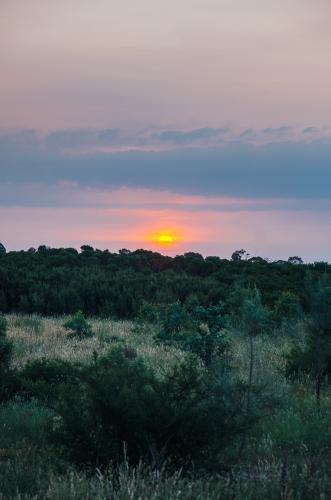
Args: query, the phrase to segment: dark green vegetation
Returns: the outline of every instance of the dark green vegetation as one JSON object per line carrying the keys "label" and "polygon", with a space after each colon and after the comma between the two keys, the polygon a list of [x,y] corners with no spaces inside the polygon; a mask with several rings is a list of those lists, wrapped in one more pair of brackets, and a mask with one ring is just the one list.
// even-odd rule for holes
{"label": "dark green vegetation", "polygon": [[[108,254],[85,247],[81,255],[64,251],[42,249],[37,252],[1,253],[0,269],[27,284],[16,290],[29,302],[36,288],[54,290],[54,300],[76,283],[79,308],[89,311],[89,291],[96,314],[126,292],[137,308],[114,312],[115,316],[135,316],[134,321],[117,321],[90,316],[87,320],[82,311],[74,309],[72,317],[44,318],[35,314],[0,314],[0,498],[11,499],[107,499],[213,499],[224,498],[317,499],[330,497],[331,439],[331,285],[329,266],[289,263],[243,262],[236,256],[233,262],[214,259],[214,271],[206,273],[210,261],[194,254],[171,259],[147,252]],[[178,260],[182,267],[178,269],[151,269],[151,262],[157,258],[172,265]],[[110,297],[95,295],[98,286],[113,283]],[[3,286],[7,312],[14,289],[9,279],[10,287]],[[68,280],[53,279],[59,270]],[[139,261],[144,263],[141,269],[134,267]],[[16,271],[11,267],[16,259]]]}
{"label": "dark green vegetation", "polygon": [[331,266],[324,263],[302,265],[299,258],[290,258],[289,262],[281,261],[270,263],[258,257],[243,260],[241,252],[234,252],[232,261],[215,257],[204,258],[199,254],[190,252],[174,258],[163,256],[158,253],[144,250],[131,251],[123,250],[118,253],[96,250],[88,246],[83,246],[80,254],[73,248],[58,249],[41,246],[36,250],[14,252],[0,252],[0,310],[7,312],[37,313],[45,315],[56,314],[72,314],[79,310],[90,316],[98,315],[104,317],[131,318],[136,317],[143,303],[168,304],[178,301],[182,304],[189,304],[193,301],[202,306],[217,305],[221,300],[227,309],[231,309],[230,294],[235,284],[242,286],[256,285],[260,292],[264,303],[272,307],[279,298],[282,291],[291,291],[299,298],[303,307],[307,308],[307,297],[304,292],[304,282],[307,269],[316,276],[326,273],[331,276]]}

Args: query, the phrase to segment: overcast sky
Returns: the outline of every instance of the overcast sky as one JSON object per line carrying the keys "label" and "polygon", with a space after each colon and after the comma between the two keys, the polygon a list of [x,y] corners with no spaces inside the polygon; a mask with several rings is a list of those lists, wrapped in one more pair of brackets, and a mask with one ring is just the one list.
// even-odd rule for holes
{"label": "overcast sky", "polygon": [[173,231],[181,235],[179,244],[161,251],[173,254],[193,250],[208,254],[227,256],[237,248],[245,248],[252,254],[282,259],[297,253],[307,260],[331,260],[331,57],[331,3],[327,0],[144,0],[2,0],[0,6],[0,240],[8,248],[23,248],[45,244],[79,247],[83,243],[114,250],[124,247],[155,247],[148,235],[161,231]]}

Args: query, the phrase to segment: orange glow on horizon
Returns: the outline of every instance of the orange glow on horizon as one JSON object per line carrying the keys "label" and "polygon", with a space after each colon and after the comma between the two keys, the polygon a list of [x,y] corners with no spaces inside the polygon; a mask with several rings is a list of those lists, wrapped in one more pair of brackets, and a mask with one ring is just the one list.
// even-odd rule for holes
{"label": "orange glow on horizon", "polygon": [[[175,252],[181,252],[182,248],[187,248],[188,245],[194,244],[201,239],[197,236],[196,229],[192,230],[192,224],[190,220],[184,220],[185,224],[179,224],[176,219],[178,218],[177,212],[173,212],[168,216],[169,222],[165,224],[163,224],[158,221],[149,225],[149,227],[142,227],[131,233],[132,241],[138,246],[142,248],[147,248],[171,254]],[[158,212],[155,217],[161,219],[160,215]],[[202,233],[200,237],[204,239],[205,235]],[[179,216],[183,216],[180,212]]]}
{"label": "orange glow on horizon", "polygon": [[168,248],[173,246],[177,243],[183,241],[182,235],[175,229],[164,228],[162,229],[156,230],[152,232],[147,235],[146,240],[151,242],[155,245],[159,247]]}

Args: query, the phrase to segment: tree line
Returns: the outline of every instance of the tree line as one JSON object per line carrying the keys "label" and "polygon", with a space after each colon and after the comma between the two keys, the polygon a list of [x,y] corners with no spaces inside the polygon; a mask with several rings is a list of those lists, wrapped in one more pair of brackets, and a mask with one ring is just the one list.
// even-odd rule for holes
{"label": "tree line", "polygon": [[272,308],[284,291],[295,294],[305,309],[307,301],[304,290],[304,282],[307,271],[315,275],[331,274],[331,266],[326,263],[303,264],[299,257],[292,257],[287,261],[270,262],[259,257],[244,258],[244,251],[240,250],[233,253],[231,260],[213,256],[204,257],[198,253],[190,252],[174,257],[164,256],[159,253],[141,249],[134,251],[123,249],[116,254],[106,250],[102,251],[83,244],[80,252],[73,248],[51,248],[44,245],[24,251],[6,251],[5,247],[0,245],[0,311],[5,312],[39,313],[45,315],[73,313],[80,309],[88,316],[97,315],[124,319],[136,317],[144,303],[167,304],[178,301],[183,305],[195,302],[203,306],[216,305],[221,301],[226,309],[231,307],[229,300],[234,287],[239,285],[242,287],[256,285],[261,292],[263,303]]}

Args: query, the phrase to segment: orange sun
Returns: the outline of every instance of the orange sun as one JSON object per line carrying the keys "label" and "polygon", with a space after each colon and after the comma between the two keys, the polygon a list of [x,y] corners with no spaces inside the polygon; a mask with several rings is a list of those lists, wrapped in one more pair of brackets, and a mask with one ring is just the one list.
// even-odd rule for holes
{"label": "orange sun", "polygon": [[158,246],[161,247],[169,247],[175,244],[179,241],[181,240],[176,230],[164,228],[154,232],[155,233],[150,233],[148,239]]}
{"label": "orange sun", "polygon": [[168,234],[159,234],[156,239],[158,244],[163,245],[171,245],[173,242],[174,244],[174,238],[172,235]]}

